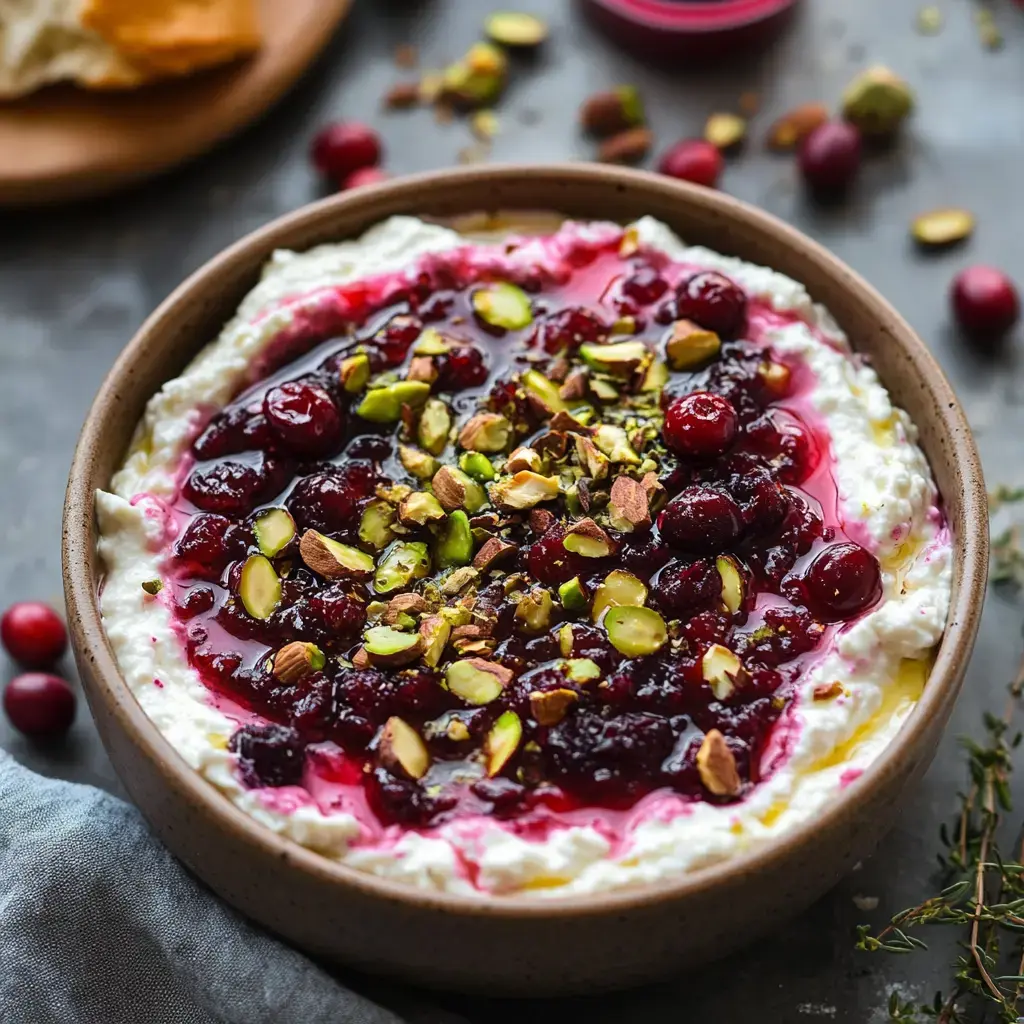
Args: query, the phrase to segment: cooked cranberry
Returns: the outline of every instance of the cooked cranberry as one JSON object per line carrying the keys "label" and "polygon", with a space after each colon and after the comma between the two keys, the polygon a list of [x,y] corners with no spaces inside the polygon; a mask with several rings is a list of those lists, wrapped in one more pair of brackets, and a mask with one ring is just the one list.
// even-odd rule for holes
{"label": "cooked cranberry", "polygon": [[266,786],[273,787],[296,785],[301,782],[304,765],[304,745],[294,729],[275,724],[250,724],[238,729],[232,736],[229,743],[229,749],[238,755],[239,770],[246,785],[254,787]]}
{"label": "cooked cranberry", "polygon": [[676,292],[676,315],[680,318],[691,320],[705,328],[716,332],[724,339],[734,338],[742,332],[746,323],[747,298],[742,289],[729,278],[715,271],[704,271],[691,276],[679,285]]}
{"label": "cooked cranberry", "polygon": [[202,510],[230,515],[245,515],[252,511],[255,506],[277,494],[285,484],[289,471],[278,459],[257,452],[249,461],[225,460],[193,470],[183,486],[184,496]]}
{"label": "cooked cranberry", "polygon": [[641,266],[622,282],[622,293],[642,305],[649,305],[653,303],[664,294],[668,287],[667,283],[655,267]]}
{"label": "cooked cranberry", "polygon": [[311,157],[314,164],[321,173],[340,182],[359,169],[371,167],[379,163],[381,156],[381,145],[378,135],[369,127],[358,122],[336,122],[325,127],[314,138],[311,149]]}
{"label": "cooked cranberry", "polygon": [[862,611],[876,602],[881,597],[881,574],[878,562],[867,550],[853,543],[838,543],[825,548],[814,560],[806,574],[806,585],[814,610],[825,620],[845,619]]}
{"label": "cooked cranberry", "polygon": [[457,796],[449,792],[429,791],[418,782],[396,778],[382,768],[377,768],[367,779],[367,794],[371,807],[380,819],[387,824],[398,822],[413,826],[424,827],[438,823],[439,817],[457,804]]}
{"label": "cooked cranberry", "polygon": [[237,406],[230,408],[213,418],[194,443],[193,450],[198,459],[208,460],[259,448],[271,447],[275,438],[261,413],[255,412],[247,407]]}
{"label": "cooked cranberry", "polygon": [[366,611],[364,603],[350,594],[344,584],[335,584],[317,592],[307,602],[309,615],[314,618],[317,626],[330,637],[336,639],[348,639],[358,635],[366,621]]}
{"label": "cooked cranberry", "polygon": [[182,618],[189,619],[211,610],[215,603],[215,593],[209,586],[195,586],[188,589],[177,601],[177,608]]}
{"label": "cooked cranberry", "polygon": [[390,176],[384,171],[377,167],[363,167],[353,172],[343,179],[340,186],[344,191],[364,186],[377,184],[388,180]]}
{"label": "cooked cranberry", "polygon": [[12,725],[21,732],[29,736],[42,738],[55,736],[66,732],[74,720],[76,704],[75,694],[66,681],[56,676],[42,673],[27,673],[16,677],[8,683],[3,696],[4,710]]}
{"label": "cooked cranberry", "polygon": [[290,381],[268,391],[263,402],[264,414],[270,426],[286,445],[297,453],[305,455],[324,454],[336,448],[340,440],[342,425],[338,409],[328,393],[319,385],[306,381]]}
{"label": "cooked cranberry", "polygon": [[660,539],[647,532],[635,532],[623,536],[622,541],[617,557],[623,568],[644,579],[648,579],[671,559],[672,553],[666,544]]}
{"label": "cooked cranberry", "polygon": [[63,620],[52,608],[41,602],[28,601],[17,603],[9,607],[0,620],[0,639],[11,657],[26,667],[41,668],[51,666],[64,654],[67,644],[67,633]]}
{"label": "cooked cranberry", "polygon": [[712,188],[716,186],[724,165],[724,160],[720,151],[716,146],[702,139],[687,139],[674,144],[662,157],[658,166],[659,172],[671,177]]}
{"label": "cooked cranberry", "polygon": [[472,791],[477,797],[491,804],[494,811],[499,813],[509,813],[516,810],[526,792],[525,787],[508,778],[500,777],[482,779],[473,784]]}
{"label": "cooked cranberry", "polygon": [[348,444],[344,453],[347,458],[383,462],[392,457],[394,453],[394,443],[389,437],[369,434],[355,437]]}
{"label": "cooked cranberry", "polygon": [[287,705],[289,721],[304,743],[320,742],[328,736],[333,727],[337,713],[334,684],[321,673],[317,672],[303,679],[294,687],[287,699],[278,698],[278,702]]}
{"label": "cooked cranberry", "polygon": [[550,585],[555,585],[566,582],[576,576],[591,572],[605,564],[607,560],[589,558],[566,550],[564,543],[566,529],[564,525],[556,523],[537,541],[529,547],[527,554],[528,572],[541,582]]}
{"label": "cooked cranberry", "polygon": [[535,327],[530,344],[541,348],[550,354],[556,354],[564,350],[575,351],[584,342],[599,342],[607,337],[610,329],[603,319],[590,310],[580,307],[569,307],[548,315]]}
{"label": "cooked cranberry", "polygon": [[950,296],[953,311],[960,326],[971,335],[991,338],[1004,334],[1012,328],[1019,318],[1020,306],[1018,291],[1010,278],[1001,271],[993,267],[982,265],[975,265],[962,270],[952,281]]}
{"label": "cooked cranberry", "polygon": [[721,579],[713,561],[702,559],[692,563],[674,562],[662,569],[652,587],[652,596],[659,609],[670,618],[685,618],[719,600],[721,592]]}
{"label": "cooked cranberry", "polygon": [[373,336],[372,343],[384,358],[387,366],[396,366],[405,359],[409,349],[422,332],[423,326],[422,322],[418,317],[402,314],[394,317]]}
{"label": "cooked cranberry", "polygon": [[694,551],[711,551],[725,547],[739,536],[742,528],[741,512],[735,501],[727,494],[707,486],[693,485],[686,488],[667,505],[660,518],[659,527],[662,535],[671,546]]}
{"label": "cooked cranberry", "polygon": [[667,446],[681,456],[698,459],[714,458],[722,454],[732,445],[737,430],[737,416],[734,407],[726,398],[710,392],[698,391],[682,396],[671,403],[665,413],[663,435]]}
{"label": "cooked cranberry", "polygon": [[488,370],[483,354],[477,347],[467,345],[453,348],[440,362],[437,386],[439,390],[457,391],[480,386],[487,382]]}
{"label": "cooked cranberry", "polygon": [[686,622],[683,628],[683,636],[690,643],[701,649],[705,648],[713,644],[722,644],[728,646],[733,632],[732,618],[720,611],[706,610],[695,615]]}
{"label": "cooked cranberry", "polygon": [[838,192],[848,187],[856,176],[860,168],[862,151],[860,133],[857,128],[845,121],[834,121],[820,125],[804,138],[799,149],[799,167],[805,181],[813,191],[825,193]]}
{"label": "cooked cranberry", "polygon": [[755,659],[768,666],[778,666],[814,649],[824,634],[824,628],[805,608],[776,607],[765,610],[763,624],[751,633],[738,634],[735,643],[736,652],[749,659]]}
{"label": "cooked cranberry", "polygon": [[181,537],[176,542],[175,555],[191,575],[207,578],[216,578],[232,559],[239,558],[245,554],[247,543],[243,531],[224,516],[208,513],[200,513],[192,518]]}
{"label": "cooked cranberry", "polygon": [[330,533],[337,532],[357,525],[354,519],[357,503],[373,494],[377,473],[366,463],[352,462],[342,468],[322,471],[300,479],[286,502],[300,529],[314,529]]}

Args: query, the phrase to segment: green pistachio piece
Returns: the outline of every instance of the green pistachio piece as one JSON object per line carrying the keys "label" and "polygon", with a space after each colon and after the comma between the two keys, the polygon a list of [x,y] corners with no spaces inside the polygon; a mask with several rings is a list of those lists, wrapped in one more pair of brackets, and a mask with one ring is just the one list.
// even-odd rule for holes
{"label": "green pistachio piece", "polygon": [[413,346],[413,354],[421,356],[427,356],[446,355],[451,349],[453,345],[439,332],[433,328],[425,328]]}
{"label": "green pistachio piece", "polygon": [[163,582],[158,578],[153,578],[142,582],[141,586],[144,592],[151,596],[156,596],[163,590]]}
{"label": "green pistachio piece", "polygon": [[419,631],[424,643],[423,660],[429,667],[436,667],[440,661],[451,634],[452,624],[442,615],[435,615],[423,619],[420,624]]}
{"label": "green pistachio piece", "polygon": [[254,618],[262,620],[269,618],[279,604],[281,597],[281,582],[271,562],[264,555],[251,555],[242,568],[239,587],[239,594],[246,612]]}
{"label": "green pistachio piece", "polygon": [[459,468],[450,466],[442,466],[433,477],[431,486],[435,495],[445,510],[449,512],[461,508],[473,515],[487,504],[487,496],[482,486]]}
{"label": "green pistachio piece", "polygon": [[414,476],[421,480],[427,480],[432,479],[439,469],[439,464],[436,458],[429,454],[411,446],[399,445],[399,458],[404,468]]}
{"label": "green pistachio piece", "polygon": [[722,604],[728,612],[735,613],[742,607],[745,594],[745,582],[738,562],[732,555],[721,555],[716,558],[716,565],[721,581],[721,594]]}
{"label": "green pistachio piece", "polygon": [[413,492],[401,501],[398,511],[399,522],[407,526],[423,526],[430,522],[442,520],[445,516],[444,510],[434,495],[426,492]]}
{"label": "green pistachio piece", "polygon": [[450,692],[473,705],[484,705],[496,699],[512,679],[514,674],[505,667],[481,658],[469,658],[456,661],[449,665],[445,674],[445,683]]}
{"label": "green pistachio piece", "polygon": [[484,26],[485,34],[497,44],[512,48],[532,48],[540,45],[547,38],[548,30],[546,22],[532,15],[523,13],[500,11],[487,16]]}
{"label": "green pistachio piece", "polygon": [[573,631],[570,623],[565,623],[558,631],[559,648],[561,653],[564,657],[568,658],[572,652],[574,641]]}
{"label": "green pistachio piece", "polygon": [[254,534],[261,553],[270,558],[275,557],[289,545],[296,535],[295,523],[288,511],[282,508],[272,508],[260,513],[254,523]]}
{"label": "green pistachio piece", "polygon": [[527,392],[533,396],[551,415],[561,411],[568,411],[568,404],[560,397],[558,385],[544,377],[538,370],[526,370],[521,377],[522,383]]}
{"label": "green pistachio piece", "polygon": [[505,282],[498,282],[478,289],[472,295],[473,309],[480,318],[492,326],[512,330],[520,329],[529,325],[533,320],[530,298],[523,290],[516,286]]}
{"label": "green pistachio piece", "polygon": [[842,112],[845,119],[855,125],[866,135],[887,136],[895,133],[914,106],[914,96],[907,83],[887,67],[875,66],[864,71],[853,80],[844,92],[842,100]]}
{"label": "green pistachio piece", "polygon": [[558,590],[560,603],[565,611],[573,613],[581,613],[587,611],[589,601],[585,589],[578,576],[560,585]]}
{"label": "green pistachio piece", "polygon": [[422,381],[400,381],[367,391],[356,410],[357,415],[372,422],[381,423],[392,423],[400,420],[403,404],[417,407],[425,403],[430,392],[430,385]]}
{"label": "green pistachio piece", "polygon": [[452,424],[452,419],[448,407],[441,399],[431,397],[427,400],[420,417],[417,433],[419,444],[430,453],[438,455],[443,451],[448,442],[448,437]]}
{"label": "green pistachio piece", "polygon": [[423,778],[429,769],[431,761],[430,754],[419,733],[414,728],[399,717],[393,717],[388,719],[379,737],[378,746],[381,763],[393,774],[399,777],[415,780]]}
{"label": "green pistachio piece", "polygon": [[467,450],[488,453],[503,452],[507,446],[513,427],[503,415],[489,412],[482,412],[474,415],[463,427],[459,433],[458,439],[459,445]]}
{"label": "green pistachio piece", "polygon": [[350,394],[355,394],[361,391],[366,385],[369,379],[371,370],[369,356],[365,353],[357,353],[344,359],[339,369],[339,376],[343,389]]}
{"label": "green pistachio piece", "polygon": [[641,460],[629,442],[627,433],[622,427],[610,424],[600,424],[593,436],[593,440],[599,450],[605,454],[611,462],[639,465]]}
{"label": "green pistachio piece", "polygon": [[387,550],[377,567],[373,580],[375,593],[381,594],[408,587],[413,580],[426,577],[430,571],[430,560],[426,542],[397,541]]}
{"label": "green pistachio piece", "polygon": [[393,540],[395,535],[392,529],[395,519],[395,509],[391,504],[380,499],[373,499],[366,507],[362,513],[359,530],[359,539],[378,550],[382,550]]}
{"label": "green pistachio piece", "polygon": [[556,498],[559,493],[559,477],[552,476],[548,477],[524,470],[491,486],[490,495],[492,502],[500,508],[507,511],[513,511],[531,508],[542,502]]}
{"label": "green pistachio piece", "polygon": [[304,563],[315,572],[329,579],[366,576],[373,572],[374,562],[372,557],[359,549],[339,542],[313,530],[306,530],[300,542],[300,554]]}
{"label": "green pistachio piece", "polygon": [[589,379],[589,387],[592,393],[600,400],[606,402],[614,402],[618,400],[619,394],[618,390],[607,381],[599,377]]}
{"label": "green pistachio piece", "polygon": [[660,392],[667,384],[669,380],[669,371],[667,365],[659,359],[654,359],[648,367],[641,385],[641,392]]}
{"label": "green pistachio piece", "polygon": [[591,368],[617,378],[625,378],[631,376],[650,356],[650,351],[644,343],[639,341],[624,341],[605,344],[588,342],[581,345],[579,351],[581,357]]}
{"label": "green pistachio piece", "polygon": [[505,711],[497,719],[485,739],[484,747],[486,771],[490,778],[500,773],[515,753],[522,739],[523,730],[519,716],[513,711]]}
{"label": "green pistachio piece", "polygon": [[536,587],[523,597],[516,607],[515,617],[518,624],[523,631],[530,633],[539,633],[548,629],[553,609],[553,602],[550,592],[540,587]]}
{"label": "green pistachio piece", "polygon": [[441,527],[434,547],[435,563],[440,568],[469,565],[473,557],[473,539],[468,517],[464,511],[456,510],[448,515]]}
{"label": "green pistachio piece", "polygon": [[615,551],[615,544],[609,535],[591,518],[585,518],[573,524],[563,541],[564,548],[568,551],[589,558],[605,558]]}
{"label": "green pistachio piece", "polygon": [[474,479],[480,482],[488,482],[494,479],[497,475],[493,465],[486,455],[479,452],[465,452],[459,458],[459,468]]}
{"label": "green pistachio piece", "polygon": [[636,576],[623,570],[613,570],[596,589],[591,611],[592,621],[598,622],[603,612],[608,608],[620,606],[642,607],[646,601],[648,593],[647,586]]}
{"label": "green pistachio piece", "polygon": [[674,323],[665,345],[666,356],[672,369],[676,371],[688,371],[698,368],[718,355],[721,348],[721,340],[716,332],[707,330],[688,320],[679,320]]}
{"label": "green pistachio piece", "polygon": [[423,648],[423,639],[419,633],[409,633],[384,625],[369,628],[364,635],[364,649],[374,663],[387,666],[398,666],[410,663],[418,658]]}
{"label": "green pistachio piece", "polygon": [[501,50],[489,43],[476,43],[461,60],[451,65],[444,71],[441,84],[442,95],[460,105],[475,107],[490,105],[498,99],[504,87],[508,70],[508,59]]}
{"label": "green pistachio piece", "polygon": [[583,684],[600,678],[602,674],[600,667],[591,659],[585,658],[576,658],[567,661],[565,667],[566,676],[573,682]]}
{"label": "green pistachio piece", "polygon": [[667,628],[662,616],[652,609],[641,607],[618,606],[609,609],[604,619],[604,625],[612,644],[622,653],[630,657],[649,655],[660,649],[667,640]]}

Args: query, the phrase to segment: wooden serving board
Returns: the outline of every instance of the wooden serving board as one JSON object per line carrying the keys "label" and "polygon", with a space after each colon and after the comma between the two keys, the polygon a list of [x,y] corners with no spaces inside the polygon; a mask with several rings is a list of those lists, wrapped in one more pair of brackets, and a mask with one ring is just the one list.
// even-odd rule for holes
{"label": "wooden serving board", "polygon": [[259,0],[264,42],[260,52],[236,64],[123,92],[92,92],[69,85],[52,86],[19,100],[0,102],[0,204],[13,205],[40,203],[93,196],[146,177],[197,156],[256,118],[281,97],[325,46],[351,5],[351,0]]}

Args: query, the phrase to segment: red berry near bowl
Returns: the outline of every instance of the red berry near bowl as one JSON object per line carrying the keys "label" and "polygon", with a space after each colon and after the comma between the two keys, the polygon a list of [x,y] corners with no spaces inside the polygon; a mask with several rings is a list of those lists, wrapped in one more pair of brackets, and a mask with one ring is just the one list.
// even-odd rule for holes
{"label": "red berry near bowl", "polygon": [[14,604],[4,614],[0,622],[0,641],[14,660],[29,668],[41,668],[51,665],[60,659],[67,647],[67,632],[61,617],[49,606],[40,602],[28,601]]}
{"label": "red berry near bowl", "polygon": [[962,270],[953,280],[950,291],[950,298],[954,314],[961,327],[971,335],[982,337],[995,337],[1006,333],[1019,320],[1020,302],[1017,288],[1008,276],[996,268],[984,265],[975,265]]}
{"label": "red berry near bowl", "polygon": [[716,186],[724,165],[724,159],[719,149],[714,145],[702,139],[687,139],[679,142],[666,151],[659,162],[658,171],[664,175],[712,188]]}
{"label": "red berry near bowl", "polygon": [[3,700],[4,711],[13,726],[25,735],[42,738],[57,736],[67,731],[75,717],[76,697],[68,683],[59,677],[43,673],[26,673],[11,680],[4,691]]}
{"label": "red berry near bowl", "polygon": [[343,179],[341,183],[341,189],[346,190],[379,183],[388,180],[390,176],[383,170],[378,167],[364,167],[353,172]]}
{"label": "red berry near bowl", "polygon": [[807,135],[801,144],[799,155],[799,167],[804,180],[813,191],[823,193],[837,193],[847,188],[855,178],[860,168],[862,154],[861,135],[857,128],[847,122],[836,121],[823,124]]}
{"label": "red berry near bowl", "polygon": [[663,436],[668,447],[681,456],[698,459],[714,458],[723,454],[733,443],[737,426],[737,417],[735,409],[729,400],[717,394],[703,391],[698,391],[677,398],[669,405],[665,413]]}
{"label": "red berry near bowl", "polygon": [[373,129],[359,122],[336,122],[325,127],[314,138],[310,153],[312,161],[320,173],[341,182],[354,172],[363,168],[375,166],[381,161],[382,149],[379,137]]}

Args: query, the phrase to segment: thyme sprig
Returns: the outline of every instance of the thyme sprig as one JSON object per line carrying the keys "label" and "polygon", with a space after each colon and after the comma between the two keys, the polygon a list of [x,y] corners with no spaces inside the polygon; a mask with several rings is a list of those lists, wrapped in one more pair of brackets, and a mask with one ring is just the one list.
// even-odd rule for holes
{"label": "thyme sprig", "polygon": [[869,952],[909,953],[927,947],[914,931],[924,925],[951,925],[961,930],[963,954],[956,959],[954,980],[947,994],[938,993],[931,1004],[914,1006],[893,993],[889,1003],[889,1020],[905,1024],[931,1019],[940,1024],[967,1024],[966,1007],[980,1006],[996,1013],[999,1021],[1016,1024],[1024,997],[1024,863],[1024,847],[1014,861],[1004,857],[999,845],[999,829],[1003,815],[1011,809],[1009,779],[1012,769],[1012,753],[1022,738],[1010,730],[1024,687],[1024,660],[1009,690],[1004,715],[984,714],[984,742],[965,740],[970,783],[967,793],[960,794],[960,812],[952,824],[939,830],[944,851],[938,858],[947,885],[938,894],[893,916],[889,925],[874,935],[870,926],[859,927],[857,948]]}

